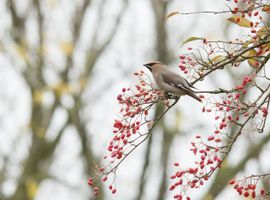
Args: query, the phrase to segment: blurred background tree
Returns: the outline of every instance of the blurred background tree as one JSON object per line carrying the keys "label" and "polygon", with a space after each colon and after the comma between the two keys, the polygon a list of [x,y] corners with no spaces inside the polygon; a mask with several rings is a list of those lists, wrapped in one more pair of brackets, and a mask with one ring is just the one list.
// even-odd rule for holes
{"label": "blurred background tree", "polygon": [[[20,200],[45,199],[88,199],[92,197],[92,193],[87,186],[87,178],[95,173],[94,164],[98,164],[103,156],[104,148],[110,136],[114,113],[117,111],[115,100],[118,91],[132,80],[132,72],[141,69],[142,64],[150,60],[161,60],[166,63],[176,65],[181,41],[188,36],[199,35],[206,37],[225,38],[241,35],[233,25],[224,23],[226,16],[182,16],[177,19],[166,20],[166,16],[170,11],[179,9],[188,11],[225,9],[223,1],[208,0],[204,2],[167,0],[139,0],[135,1],[123,0],[110,1],[106,0],[1,0],[0,5],[0,61],[1,65],[0,86],[0,199]],[[102,182],[97,199],[134,199],[138,200],[149,199],[170,199],[168,192],[169,166],[179,158],[190,160],[186,154],[189,140],[196,133],[202,133],[208,130],[210,125],[207,120],[202,118],[200,105],[184,106],[194,104],[184,97],[179,105],[164,118],[144,147],[125,164],[126,169],[119,176],[117,184],[121,192],[113,197],[103,189]],[[226,194],[231,195],[231,190],[224,191],[228,180],[255,162],[258,170],[266,168],[268,163],[256,162],[265,155],[265,148],[269,148],[269,136],[259,137],[255,142],[250,134],[245,136],[250,150],[240,162],[237,155],[246,152],[245,145],[228,160],[227,167],[223,169],[222,174],[217,176],[207,192],[193,195],[206,199],[227,199]],[[224,70],[221,75],[213,76],[197,86],[201,88],[216,88],[226,85],[233,85],[243,71]],[[158,106],[155,112],[156,116],[163,108]],[[269,189],[269,181],[265,183]]]}

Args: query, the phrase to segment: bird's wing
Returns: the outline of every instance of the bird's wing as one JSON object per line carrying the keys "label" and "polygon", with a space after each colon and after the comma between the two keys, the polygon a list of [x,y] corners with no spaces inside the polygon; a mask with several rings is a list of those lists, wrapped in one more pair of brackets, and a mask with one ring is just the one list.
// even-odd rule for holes
{"label": "bird's wing", "polygon": [[167,70],[166,72],[161,72],[162,80],[163,78],[164,82],[170,85],[180,89],[184,90],[188,92],[192,91],[193,92],[191,88],[189,87],[192,87],[187,80],[176,73],[172,71]]}
{"label": "bird's wing", "polygon": [[191,84],[185,79],[185,80],[189,86],[189,87],[193,88],[197,90],[198,89]]}

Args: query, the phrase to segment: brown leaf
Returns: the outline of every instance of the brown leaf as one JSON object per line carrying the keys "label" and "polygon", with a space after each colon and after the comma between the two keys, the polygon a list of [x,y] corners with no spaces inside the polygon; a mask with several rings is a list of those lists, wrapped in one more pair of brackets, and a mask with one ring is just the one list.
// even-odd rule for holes
{"label": "brown leaf", "polygon": [[202,40],[205,38],[197,37],[191,37],[187,39],[180,45],[182,46],[187,43],[193,41],[198,40]]}
{"label": "brown leaf", "polygon": [[248,59],[248,63],[252,68],[256,69],[260,67],[260,62],[259,62],[254,59]]}
{"label": "brown leaf", "polygon": [[168,19],[173,16],[180,14],[180,12],[176,11],[169,13],[166,17],[166,19]]}
{"label": "brown leaf", "polygon": [[252,49],[248,51],[246,56],[249,57],[252,57],[250,58],[247,60],[249,65],[253,68],[257,69],[258,68],[260,64],[259,61],[255,60],[257,59],[252,58],[253,56],[254,58],[257,54],[256,50]]}
{"label": "brown leaf", "polygon": [[265,26],[263,26],[263,27],[259,29],[257,33],[258,35],[258,37],[259,35],[261,39],[266,39],[267,36],[268,38],[270,31],[269,27]]}
{"label": "brown leaf", "polygon": [[226,57],[222,55],[218,55],[216,56],[211,59],[211,61],[214,65],[215,64],[224,60],[225,58]]}
{"label": "brown leaf", "polygon": [[262,9],[262,11],[267,12],[269,15],[270,13],[270,5],[265,5]]}
{"label": "brown leaf", "polygon": [[248,28],[252,27],[251,23],[252,22],[242,17],[238,16],[234,16],[227,19],[227,20],[232,22],[242,27],[246,27]]}

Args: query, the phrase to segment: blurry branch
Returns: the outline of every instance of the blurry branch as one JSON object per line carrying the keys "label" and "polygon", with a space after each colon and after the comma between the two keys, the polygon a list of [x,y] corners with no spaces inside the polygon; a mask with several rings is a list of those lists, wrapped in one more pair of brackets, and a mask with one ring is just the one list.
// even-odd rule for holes
{"label": "blurry branch", "polygon": [[[2,188],[4,183],[7,178],[6,174],[7,176],[8,160],[9,160],[7,156],[3,154],[5,153],[1,152],[1,155],[2,159],[1,157],[2,165],[3,166],[0,170],[0,188]],[[4,193],[3,195],[2,190],[0,190],[0,199],[4,199]]]}
{"label": "blurry branch", "polygon": [[[78,133],[82,147],[82,153],[81,153],[86,162],[85,165],[87,175],[91,176],[96,172],[90,167],[92,167],[94,163],[99,163],[99,162],[92,151],[89,137],[89,133],[86,128],[86,123],[84,123],[80,116],[80,110],[83,106],[82,105],[81,99],[78,97],[76,97],[75,100],[76,103],[74,107],[70,110],[69,111],[70,121],[75,127]],[[103,183],[99,182],[99,194],[96,198],[96,200],[103,200],[104,198],[104,194],[102,184]]]}
{"label": "blurry branch", "polygon": [[[52,156],[64,133],[66,128],[71,120],[67,120],[59,132],[54,141],[50,142],[46,141],[45,136],[47,130],[51,123],[52,117],[58,107],[60,107],[60,96],[54,90],[55,100],[51,108],[44,108],[42,104],[35,102],[35,95],[42,90],[45,86],[42,75],[42,69],[44,66],[44,54],[40,53],[37,53],[37,62],[35,65],[31,65],[28,59],[25,60],[28,67],[25,72],[25,78],[32,92],[32,98],[33,102],[31,122],[31,128],[33,133],[32,138],[32,143],[29,150],[29,155],[24,162],[22,173],[18,180],[18,185],[14,194],[10,199],[32,199],[35,195],[34,191],[30,197],[28,189],[27,182],[30,177],[34,184],[38,187],[43,178],[48,174],[48,165],[44,165],[40,169],[40,163],[47,162]],[[25,36],[25,18],[20,18],[16,12],[15,6],[13,1],[9,1],[9,6],[13,23],[12,34],[13,37],[18,46],[22,46],[26,50],[26,45],[24,40]],[[43,16],[41,12],[41,2],[37,0],[34,0],[33,3],[37,16],[39,39],[39,49],[43,48],[44,44],[44,40],[43,36],[44,32],[43,26],[44,22]],[[76,15],[77,19],[74,25],[74,40],[77,41],[82,21],[87,5],[90,1],[85,1],[82,10],[79,15]],[[71,62],[71,57],[66,68],[67,72]],[[66,76],[61,78],[66,79]]]}
{"label": "blurry branch", "polygon": [[[149,163],[151,158],[150,159],[151,153],[151,149],[153,146],[152,147],[153,137],[150,133],[148,141],[145,155],[144,159],[143,168],[140,177],[139,189],[137,195],[135,199],[138,200],[142,200],[143,198],[144,191],[146,187],[147,173],[147,171],[149,167]],[[156,109],[155,110],[155,119],[159,119],[159,116],[163,115],[163,112],[167,112],[166,111],[166,110],[164,111],[164,107],[161,105],[157,105]]]}
{"label": "blurry branch", "polygon": [[105,7],[106,0],[101,0],[101,1],[98,6],[97,19],[96,17],[95,26],[96,28],[91,40],[92,47],[97,46],[97,41],[100,30],[99,31],[100,27],[101,22],[102,24],[103,13],[104,15],[103,10],[104,5]]}
{"label": "blurry branch", "polygon": [[[86,162],[85,164],[88,175],[93,175],[94,172],[91,166],[93,166],[93,163],[100,163],[94,155],[90,143],[89,134],[86,127],[86,123],[82,119],[79,112],[83,109],[82,94],[84,93],[85,87],[82,87],[80,92],[74,95],[75,104],[73,108],[69,110],[69,114],[71,123],[75,126],[79,135],[82,147],[82,155]],[[83,84],[86,85],[89,80],[91,76],[92,71],[94,68],[95,64],[104,51],[109,45],[112,41],[119,27],[123,14],[126,9],[128,1],[125,0],[121,10],[120,10],[112,29],[109,35],[105,40],[101,46],[97,46],[96,41],[93,41],[91,46],[87,52],[85,67],[84,71],[81,75],[80,80],[82,80],[86,83]],[[79,16],[80,20],[76,19],[75,21],[76,25],[73,27],[75,32],[81,25],[83,18],[82,16]],[[102,200],[104,198],[103,190],[101,186],[103,183],[99,182],[100,190],[97,199]],[[99,8],[100,12],[104,12],[103,6],[105,1],[102,1]],[[75,35],[73,39],[74,45],[78,38],[78,33],[74,32]],[[84,2],[82,13],[86,11],[86,4],[91,1]],[[99,31],[98,24],[97,24],[94,35],[98,35]],[[67,66],[71,65],[71,58],[68,58],[68,64]]]}
{"label": "blurry branch", "polygon": [[[24,51],[25,54],[26,52],[26,47],[27,45],[25,39],[25,26],[26,16],[19,16],[19,15],[16,10],[16,6],[14,0],[8,0],[10,1],[5,1],[7,2],[7,6],[10,11],[10,13],[12,24],[10,32],[10,35],[14,41],[14,42],[18,49],[19,47],[19,51]],[[24,71],[23,74],[25,78],[27,83],[30,84],[31,84],[30,78],[26,78],[28,75],[27,71]],[[31,64],[28,59],[24,59],[25,62],[28,68],[31,68]]]}
{"label": "blurry branch", "polygon": [[[122,17],[124,14],[128,5],[129,0],[123,0],[123,4],[121,9],[119,12],[114,24],[113,25],[112,29],[107,38],[101,45],[96,44],[96,36],[93,37],[93,39],[92,44],[87,53],[86,62],[85,67],[86,65],[85,71],[82,76],[82,80],[86,80],[92,70],[94,66],[101,54],[110,44],[115,36],[121,22]],[[99,31],[100,31],[98,27],[97,29],[96,27],[94,35],[98,35]]]}
{"label": "blurry branch", "polygon": [[81,34],[82,24],[83,20],[84,20],[87,8],[89,7],[92,2],[92,0],[84,0],[80,9],[76,11],[74,18],[73,25],[74,23],[73,28],[73,39],[76,44],[76,42],[79,37],[80,32]]}
{"label": "blurry branch", "polygon": [[70,119],[67,119],[65,123],[63,124],[61,129],[59,130],[58,134],[54,140],[50,143],[50,147],[49,148],[51,152],[52,155],[55,150],[58,144],[59,144],[62,137],[66,129],[70,124]]}
{"label": "blurry branch", "polygon": [[[128,5],[129,0],[122,0],[123,4],[122,7],[118,13],[118,15],[116,18],[115,23],[114,23],[111,31],[103,43],[99,46],[96,42],[96,36],[93,37],[94,39],[91,46],[87,53],[85,73],[82,75],[88,77],[87,81],[89,78],[89,76],[92,71],[95,64],[105,50],[111,43],[116,35],[117,31],[118,30],[122,19]],[[95,30],[95,31],[94,35],[98,35],[99,31],[100,31],[98,27]],[[100,6],[102,6],[106,5],[103,3],[106,1],[102,0]],[[100,7],[100,13],[104,12],[102,8]],[[100,17],[98,20],[100,21]],[[101,17],[101,15],[98,16]]]}
{"label": "blurry branch", "polygon": [[169,61],[168,58],[169,54],[168,56],[167,36],[167,33],[165,24],[167,7],[167,3],[166,1],[158,0],[151,0],[152,6],[154,13],[155,20],[156,36],[156,50],[158,59],[163,61],[166,63],[170,62]]}
{"label": "blurry branch", "polygon": [[[68,110],[69,122],[74,125],[77,130],[81,142],[82,148],[82,155],[86,162],[85,165],[88,175],[92,175],[94,172],[91,168],[94,162],[98,162],[94,155],[90,145],[89,134],[86,128],[86,123],[81,119],[80,112],[83,107],[82,99],[82,95],[84,92],[85,87],[82,87],[79,92],[80,93],[73,94],[73,96],[75,103],[74,107]],[[98,47],[92,44],[90,48],[87,53],[87,58],[85,66],[85,71],[81,74],[80,80],[85,81],[84,86],[88,81],[90,77],[95,64],[98,59],[102,54],[105,49],[110,43],[113,39],[119,26],[121,17],[126,7],[127,1],[124,1],[125,5],[120,12],[113,27],[112,31],[101,47]],[[75,49],[79,39],[79,35],[82,29],[83,21],[85,17],[86,11],[91,2],[90,0],[85,0],[80,8],[76,12],[74,16],[72,29],[73,33],[73,39],[72,43]],[[72,54],[65,55],[67,60],[65,69],[61,75],[61,79],[65,84],[68,80],[68,73],[73,65]],[[103,192],[102,187],[100,187],[99,195],[97,198],[100,200],[104,199],[104,195]],[[99,29],[97,26],[94,34],[98,34]],[[100,9],[103,13],[103,4],[102,2]],[[59,133],[58,137],[59,139],[61,135]],[[102,185],[100,181],[99,185]]]}
{"label": "blurry branch", "polygon": [[[170,62],[169,58],[170,59],[168,46],[167,42],[168,38],[168,34],[166,28],[166,22],[165,24],[168,4],[169,1],[158,0],[151,0],[152,6],[154,13],[155,18],[156,38],[156,45],[157,59],[160,60],[164,61],[166,63]],[[161,122],[161,127],[163,130],[162,132],[163,140],[161,148],[161,164],[162,168],[161,183],[158,190],[158,195],[156,199],[161,200],[165,199],[168,183],[167,171],[168,161],[171,144],[174,138],[176,131],[176,129],[172,129],[166,126],[165,123],[164,118],[162,118],[160,124]],[[164,110],[163,105],[162,108],[157,108],[156,113],[157,115],[160,111],[158,110]]]}
{"label": "blurry branch", "polygon": [[[88,99],[93,102],[96,101],[100,101],[98,100],[102,97],[103,93],[99,92],[101,91],[99,89],[95,94],[95,92],[90,95],[92,96]],[[100,87],[101,89],[106,88],[107,91],[111,91],[110,90],[114,85],[114,84],[117,80],[109,80],[101,86]],[[120,73],[118,77],[118,80],[123,80],[123,79],[129,75],[130,75],[130,70],[128,69],[124,71],[122,70],[118,73]]]}
{"label": "blurry branch", "polygon": [[[75,105],[72,109],[67,109],[68,113],[68,119],[63,125],[57,134],[56,138],[52,141],[47,141],[45,136],[49,127],[58,108],[62,107],[61,102],[61,94],[56,90],[50,90],[54,95],[54,103],[49,107],[45,107],[42,103],[35,100],[37,95],[43,95],[43,89],[47,87],[43,74],[45,57],[43,52],[39,51],[43,49],[45,41],[44,34],[44,15],[42,12],[42,1],[36,0],[31,0],[29,4],[33,5],[30,10],[35,13],[38,29],[39,43],[35,54],[36,58],[32,63],[28,55],[23,60],[27,67],[22,73],[32,93],[32,113],[30,126],[32,133],[32,139],[27,157],[22,164],[22,172],[17,181],[17,187],[15,192],[9,199],[25,199],[30,200],[34,198],[40,183],[44,178],[48,177],[49,162],[52,162],[52,156],[61,139],[65,132],[66,128],[70,125],[74,125],[80,137],[82,148],[82,155],[86,162],[87,174],[91,175],[94,171],[90,168],[96,159],[92,151],[88,131],[86,127],[86,122],[81,119],[80,112],[83,108],[82,97],[85,87],[82,87],[78,93],[71,94],[75,101]],[[100,30],[99,25],[94,29],[96,37],[87,52],[85,69],[81,77],[84,82],[88,82],[95,64],[100,57],[113,40],[116,34],[128,4],[128,0],[123,0],[123,5],[116,18],[115,22],[112,26],[111,31],[101,45],[96,44],[96,40]],[[25,16],[21,16],[17,13],[15,1],[9,0],[7,3],[12,21],[11,36],[17,48],[22,48],[23,53],[28,54],[29,48],[27,43],[26,45],[25,25],[30,13],[25,12]],[[72,42],[73,48],[76,48],[82,29],[83,21],[86,15],[86,11],[92,1],[90,0],[83,0],[76,11],[71,24],[72,36]],[[74,50],[66,56],[66,65],[63,71],[60,75],[61,80],[63,84],[68,84],[68,74],[71,68],[74,64],[73,57]],[[36,189],[29,194],[29,179]],[[104,0],[99,7],[100,14],[104,12]],[[104,199],[101,188],[98,200]],[[98,20],[101,20],[100,15]]]}
{"label": "blurry branch", "polygon": [[[39,47],[37,48],[42,49],[44,47],[44,36],[43,38],[44,30],[44,20],[43,16],[41,12],[41,5],[39,0],[34,0],[34,7],[37,13],[38,30],[39,40]],[[40,51],[36,51],[40,53],[37,54],[37,63],[35,67],[37,68],[37,75],[39,79],[42,83],[44,86],[44,82],[42,74],[42,68],[44,64],[44,58],[43,53],[41,53],[42,50]],[[34,70],[29,68],[26,70]]]}
{"label": "blurry branch", "polygon": [[140,177],[139,189],[137,195],[136,200],[142,200],[143,198],[144,191],[146,187],[146,177],[147,171],[149,167],[150,158],[152,145],[153,136],[151,135],[148,140],[147,142],[146,153],[145,151],[144,161],[141,174]]}
{"label": "blurry branch", "polygon": [[[53,149],[50,148],[50,144],[44,140],[44,136],[50,123],[51,117],[53,114],[55,108],[57,107],[55,102],[52,110],[47,110],[43,109],[41,104],[37,104],[34,100],[34,97],[39,89],[43,87],[44,83],[42,79],[41,69],[43,66],[43,55],[37,55],[38,59],[37,65],[33,69],[30,63],[29,59],[24,59],[28,67],[24,73],[26,82],[27,82],[32,92],[32,98],[33,102],[31,122],[31,128],[33,133],[32,138],[32,142],[31,146],[29,150],[29,155],[24,162],[22,173],[18,180],[18,184],[15,192],[11,199],[30,199],[34,198],[35,192],[30,195],[28,191],[27,181],[28,181],[30,177],[33,182],[38,187],[39,182],[42,180],[40,174],[46,173],[47,170],[39,169],[38,164],[43,161],[51,155]],[[12,21],[11,34],[17,47],[21,48],[26,53],[27,44],[25,42],[25,23],[26,17],[22,17],[17,14],[14,1],[8,1],[8,8],[9,8]],[[43,43],[43,17],[41,13],[41,9],[39,1],[34,1],[34,8],[37,13],[37,19],[39,27],[39,34],[40,38],[39,43],[42,47]]]}
{"label": "blurry branch", "polygon": [[[26,54],[23,56],[25,56],[23,60],[25,63],[27,67],[25,71],[23,73],[24,76],[26,81],[31,88],[32,91],[33,89],[34,88],[38,88],[42,87],[43,83],[44,83],[42,75],[42,69],[44,60],[43,55],[41,55],[39,50],[35,51],[37,52],[36,58],[38,63],[32,64],[28,56],[28,46],[25,33],[27,16],[21,16],[17,13],[15,4],[13,0],[9,0],[11,1],[7,1],[8,8],[9,8],[12,21],[11,34],[10,34],[13,39],[17,49],[17,51],[22,51],[19,53]],[[41,8],[40,1],[36,0],[33,0],[33,7],[36,11],[39,37],[39,48],[43,47],[43,21],[43,17],[41,12]],[[29,6],[29,8],[26,12],[28,15],[30,11],[31,11]]]}
{"label": "blurry branch", "polygon": [[[90,0],[84,0],[82,6],[76,10],[74,16],[72,26],[74,26],[70,29],[72,29],[72,37],[73,35],[72,42],[73,48],[72,52],[74,52],[74,48],[75,50],[76,48],[82,28],[83,21],[85,17],[87,9],[90,5],[92,1]],[[66,54],[66,58],[67,60],[65,69],[61,75],[63,82],[67,82],[68,77],[68,73],[73,64],[74,64],[72,58],[73,54],[71,52],[70,54]]]}
{"label": "blurry branch", "polygon": [[[34,192],[32,196],[29,196],[28,186],[28,182],[31,178],[37,188],[40,183],[44,178],[48,176],[49,162],[54,152],[62,137],[67,126],[68,126],[69,120],[64,123],[57,136],[52,142],[47,141],[44,137],[51,121],[54,110],[47,113],[42,114],[42,109],[39,107],[34,107],[33,110],[31,122],[32,126],[32,142],[31,146],[29,150],[29,155],[24,162],[22,173],[18,180],[18,185],[16,190],[14,194],[10,199],[21,199],[19,198],[28,199],[33,199],[35,195],[36,191]],[[44,118],[48,115],[52,117],[49,120]],[[43,124],[45,119],[46,124]]]}
{"label": "blurry branch", "polygon": [[249,148],[248,152],[244,158],[234,167],[226,167],[226,165],[219,170],[214,181],[214,184],[211,185],[208,192],[203,199],[210,196],[214,200],[225,188],[230,180],[234,178],[237,174],[238,172],[242,171],[249,160],[253,158],[258,159],[259,156],[265,145],[269,143],[270,139],[270,133],[268,133],[258,144],[254,144],[251,148]]}
{"label": "blurry branch", "polygon": [[[161,60],[165,62],[170,62],[169,50],[167,43],[167,31],[166,29],[165,18],[167,10],[168,2],[160,0],[151,0],[153,10],[155,22],[156,36],[156,46],[157,60]],[[165,126],[164,119],[160,117],[162,117],[164,112],[165,114],[169,108],[164,111],[164,105],[158,105],[155,111],[155,115],[157,120],[154,122],[157,123],[160,119],[161,128],[163,129],[162,133],[163,137],[162,150],[162,172],[161,183],[157,199],[161,200],[165,198],[166,191],[167,185],[167,167],[169,154],[169,150],[175,134],[175,130],[167,129],[169,128]],[[148,142],[146,154],[144,159],[143,170],[141,174],[140,179],[139,190],[136,199],[141,200],[143,196],[144,190],[146,184],[145,180],[147,180],[146,176],[146,172],[149,166],[150,153],[151,151],[152,135]],[[171,105],[173,106],[178,100],[177,100]],[[152,131],[150,129],[149,133]]]}
{"label": "blurry branch", "polygon": [[6,0],[9,9],[10,11],[12,21],[13,29],[11,33],[12,37],[13,36],[16,43],[20,43],[22,42],[21,40],[25,37],[20,37],[25,34],[25,17],[21,16],[18,15],[16,11],[14,0],[8,0],[7,2]]}
{"label": "blurry branch", "polygon": [[[82,74],[80,79],[86,81],[86,83],[89,79],[95,64],[108,45],[111,43],[119,27],[122,17],[123,14],[126,9],[128,2],[127,0],[123,0],[124,4],[119,12],[118,17],[117,15],[116,21],[109,35],[105,41],[101,46],[97,46],[97,45],[94,40],[89,50],[87,51],[87,55],[85,67],[85,71]],[[87,141],[85,138],[87,134],[86,128],[84,123],[83,125],[79,119],[80,119],[79,113],[82,106],[81,97],[84,91],[84,87],[81,91],[75,98],[76,105],[75,105],[73,110],[70,111],[71,118],[78,131],[86,151],[87,145]],[[94,36],[95,35],[99,34],[99,30],[98,26],[95,30]],[[90,156],[86,159],[89,159],[88,162],[92,162],[93,160],[93,156]],[[104,0],[100,5],[104,6]],[[101,12],[102,11],[104,10],[100,8]],[[78,117],[73,117],[76,116]]]}
{"label": "blurry branch", "polygon": [[81,186],[79,185],[74,185],[68,182],[69,181],[62,179],[64,178],[60,178],[54,175],[50,175],[46,178],[48,178],[68,188],[71,190],[75,190],[73,191],[75,192],[81,189]]}
{"label": "blurry branch", "polygon": [[162,171],[161,184],[159,189],[158,198],[156,199],[160,200],[164,200],[166,196],[166,194],[168,187],[168,173],[167,175],[168,170],[169,162],[168,163],[170,150],[171,149],[172,143],[176,135],[176,129],[173,129],[166,126],[163,119],[164,126],[163,124],[163,126],[164,128],[162,150]]}

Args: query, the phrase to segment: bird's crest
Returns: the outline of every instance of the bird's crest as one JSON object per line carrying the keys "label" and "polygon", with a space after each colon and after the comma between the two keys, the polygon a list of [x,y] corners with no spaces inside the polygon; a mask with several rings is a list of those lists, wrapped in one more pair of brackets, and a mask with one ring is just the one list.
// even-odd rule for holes
{"label": "bird's crest", "polygon": [[162,62],[158,61],[154,61],[144,64],[144,66],[150,66],[150,67],[155,65],[156,64],[164,64]]}

